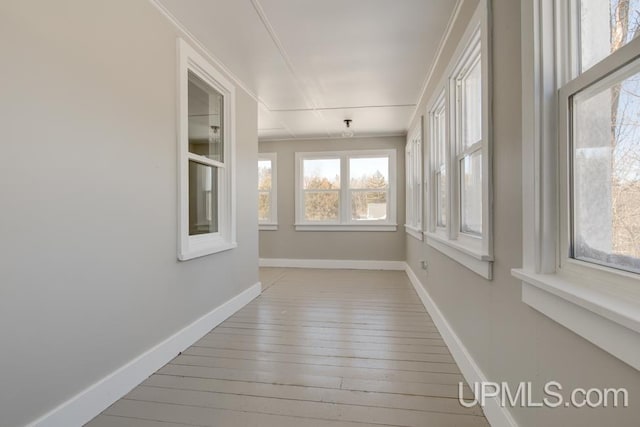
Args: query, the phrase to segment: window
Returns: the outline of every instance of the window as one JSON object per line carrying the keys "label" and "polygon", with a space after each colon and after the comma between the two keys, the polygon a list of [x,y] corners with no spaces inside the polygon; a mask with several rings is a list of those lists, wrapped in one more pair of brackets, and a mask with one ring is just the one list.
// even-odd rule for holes
{"label": "window", "polygon": [[567,215],[567,222],[561,222],[562,232],[569,239],[563,239],[561,267],[574,268],[585,264],[571,264],[572,260],[604,266],[636,273],[640,273],[640,241],[636,242],[636,236],[640,235],[640,155],[640,58],[636,58],[636,43],[624,50],[634,57],[613,54],[631,42],[640,26],[637,17],[640,12],[640,3],[636,1],[612,0],[581,0],[578,5],[579,36],[574,36],[577,46],[574,59],[575,66],[568,65],[567,80],[560,88],[560,124],[567,132],[561,135],[559,142],[561,149],[568,156],[560,164],[562,176],[567,176],[568,180],[560,183],[566,196],[561,201],[561,208]]}
{"label": "window", "polygon": [[491,161],[489,106],[489,49],[487,25],[487,1],[481,1],[447,69],[440,90],[428,105],[428,161],[429,169],[427,191],[428,195],[429,219],[427,230],[427,243],[489,280],[492,275],[491,190]]}
{"label": "window", "polygon": [[178,139],[179,149],[179,260],[185,260],[235,248],[235,208],[233,195],[234,133],[233,113],[234,109],[234,87],[201,56],[184,41],[179,40],[180,63],[179,78],[179,135]]}
{"label": "window", "polygon": [[302,231],[325,230],[385,231],[396,231],[395,218],[396,213],[395,202],[395,150],[368,150],[366,151],[314,153],[296,153],[296,229]]}
{"label": "window", "polygon": [[634,240],[640,230],[640,191],[640,164],[637,159],[640,152],[638,118],[640,110],[640,39],[636,38],[640,3],[636,0],[537,0],[538,6],[522,10],[533,32],[534,48],[523,45],[523,66],[525,81],[523,88],[523,159],[532,159],[523,163],[523,201],[524,249],[523,268],[512,272],[522,280],[523,301],[534,308],[634,367],[640,370],[640,303],[637,296],[640,285],[640,249]]}
{"label": "window", "polygon": [[406,220],[405,229],[408,234],[420,240],[423,238],[422,231],[422,120],[419,124],[410,134],[409,133],[405,149],[406,159],[405,165],[406,175]]}
{"label": "window", "polygon": [[260,153],[258,156],[258,220],[260,230],[277,230],[277,172],[276,153]]}
{"label": "window", "polygon": [[482,87],[480,41],[478,32],[461,63],[457,74],[454,78],[456,109],[454,113],[454,119],[456,130],[456,160],[459,172],[458,183],[458,192],[460,199],[459,215],[460,219],[460,232],[481,237],[483,228],[482,209],[482,146],[483,142],[482,133]]}
{"label": "window", "polygon": [[431,184],[430,192],[432,196],[432,207],[433,205],[431,231],[440,233],[441,236],[447,236],[446,228],[448,221],[448,213],[449,209],[448,204],[449,197],[447,165],[448,161],[447,148],[447,123],[445,103],[445,92],[444,90],[437,96],[432,110],[429,114],[429,121],[431,148]]}

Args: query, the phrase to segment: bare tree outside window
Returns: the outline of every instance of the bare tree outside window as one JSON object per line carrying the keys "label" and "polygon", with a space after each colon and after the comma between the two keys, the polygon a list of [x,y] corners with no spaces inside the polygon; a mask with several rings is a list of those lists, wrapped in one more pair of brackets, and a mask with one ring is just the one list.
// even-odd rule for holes
{"label": "bare tree outside window", "polygon": [[259,221],[267,221],[271,219],[271,201],[272,179],[272,164],[270,160],[260,160],[258,163],[258,190],[259,194],[258,205],[258,217]]}
{"label": "bare tree outside window", "polygon": [[[574,135],[573,144],[574,168],[573,204],[574,238],[573,255],[577,258],[640,272],[640,66],[637,62],[618,71],[615,75],[595,84],[574,96]],[[582,69],[584,70],[622,47],[638,36],[640,27],[640,0],[583,0],[581,4],[583,15],[581,19],[582,28]]]}
{"label": "bare tree outside window", "polygon": [[333,221],[337,221],[339,217],[340,185],[340,159],[304,159],[303,164],[304,217],[306,221],[316,221],[320,222]]}

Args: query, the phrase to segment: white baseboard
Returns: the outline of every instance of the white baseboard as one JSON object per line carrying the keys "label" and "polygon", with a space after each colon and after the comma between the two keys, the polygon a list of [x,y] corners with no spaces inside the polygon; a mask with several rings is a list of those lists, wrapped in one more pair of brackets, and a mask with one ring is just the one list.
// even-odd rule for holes
{"label": "white baseboard", "polygon": [[[409,265],[405,264],[406,268],[406,272],[414,288],[432,319],[460,369],[464,377],[469,384],[480,382],[488,381],[486,377],[474,360],[465,346],[450,325]],[[510,413],[507,408],[500,406],[500,402],[498,398],[486,399],[486,404],[483,408],[486,417],[492,427],[517,427],[518,425]]]}
{"label": "white baseboard", "polygon": [[384,261],[362,260],[342,260],[308,259],[286,259],[260,258],[259,263],[260,267],[302,268],[321,269],[347,269],[370,270],[385,270],[404,271],[406,263],[403,261]]}
{"label": "white baseboard", "polygon": [[171,360],[178,354],[193,344],[207,333],[261,294],[262,286],[259,282],[200,318],[120,368],[30,424],[28,426],[47,427],[56,427],[79,426],[88,422]]}

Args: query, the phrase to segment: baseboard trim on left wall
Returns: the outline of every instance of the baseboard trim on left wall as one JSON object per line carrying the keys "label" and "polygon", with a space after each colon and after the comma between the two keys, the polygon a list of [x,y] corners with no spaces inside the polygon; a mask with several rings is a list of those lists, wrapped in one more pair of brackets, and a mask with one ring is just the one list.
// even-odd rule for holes
{"label": "baseboard trim on left wall", "polygon": [[347,260],[325,259],[285,259],[261,258],[259,262],[260,267],[302,268],[317,269],[345,269],[368,270],[382,270],[405,271],[405,261],[373,260]]}
{"label": "baseboard trim on left wall", "polygon": [[259,282],[211,311],[107,376],[33,422],[28,426],[47,427],[56,427],[79,426],[85,424],[130,391],[163,366],[214,328],[261,294],[262,286]]}

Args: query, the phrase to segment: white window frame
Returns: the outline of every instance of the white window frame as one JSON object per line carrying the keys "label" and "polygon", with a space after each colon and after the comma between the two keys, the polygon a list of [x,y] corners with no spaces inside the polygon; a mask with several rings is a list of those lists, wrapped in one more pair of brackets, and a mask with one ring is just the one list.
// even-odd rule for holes
{"label": "white window frame", "polygon": [[423,220],[422,209],[423,205],[422,198],[422,166],[423,158],[422,154],[423,134],[423,121],[422,118],[415,127],[408,135],[405,150],[406,162],[405,160],[406,184],[405,190],[406,196],[406,218],[405,229],[407,234],[421,241],[423,240],[423,233],[422,224]]}
{"label": "white window frame", "polygon": [[[259,220],[259,230],[266,231],[278,231],[277,198],[277,153],[258,153],[258,161],[271,161],[271,188],[269,194],[271,204],[270,207],[270,217],[266,220]],[[263,191],[258,190],[260,194]]]}
{"label": "white window frame", "polygon": [[[384,231],[388,232],[397,230],[396,215],[397,207],[397,175],[396,150],[391,149],[375,150],[338,151],[320,152],[295,152],[295,225],[296,231]],[[359,221],[351,220],[351,190],[349,186],[349,158],[365,158],[367,157],[389,157],[389,165],[388,214],[386,220],[375,220]],[[303,174],[303,161],[317,159],[336,159],[340,159],[340,207],[337,221],[325,222],[312,222],[304,220]]]}
{"label": "white window frame", "polygon": [[525,303],[640,371],[640,302],[638,298],[640,275],[569,258],[570,233],[569,104],[572,95],[609,75],[635,58],[640,58],[640,39],[632,41],[583,73],[578,75],[579,54],[575,36],[579,30],[577,1],[529,0],[523,3],[522,23],[523,35],[523,243],[523,268],[511,270],[513,275],[522,280],[522,298]]}
{"label": "white window frame", "polygon": [[[428,181],[429,207],[429,223],[427,231],[428,236],[436,236],[441,239],[448,240],[449,233],[448,228],[450,224],[449,217],[450,204],[449,199],[451,195],[449,190],[445,187],[446,198],[446,202],[443,207],[446,219],[445,224],[439,224],[439,217],[440,197],[438,185],[439,177],[444,174],[447,178],[447,183],[451,180],[448,168],[449,159],[448,150],[449,146],[448,142],[449,117],[446,106],[446,92],[443,87],[431,103],[432,106],[428,113],[429,121],[429,153],[428,157],[429,173]],[[440,117],[444,117],[444,123],[439,123]]]}
{"label": "white window frame", "polygon": [[[427,105],[427,117],[430,118],[426,134],[430,136],[427,163],[429,170],[427,180],[429,224],[425,233],[427,244],[445,254],[486,279],[491,280],[493,272],[492,167],[492,129],[490,117],[491,95],[491,48],[489,29],[490,5],[488,0],[481,0],[478,5],[456,50],[440,84],[441,88]],[[464,152],[457,149],[461,146],[460,138],[461,116],[457,91],[458,83],[468,70],[478,54],[480,56],[482,80],[482,139]],[[460,160],[479,150],[482,155],[482,233],[477,236],[460,231],[461,215]],[[446,209],[447,219],[445,227],[437,227],[436,161],[435,132],[433,119],[444,101],[446,127],[444,160],[447,174],[447,204]]]}
{"label": "white window frame", "polygon": [[[235,164],[235,86],[217,70],[201,55],[184,40],[178,39],[177,45],[178,55],[178,107],[177,112],[178,140],[178,259],[182,261],[232,249],[237,247],[236,236]],[[223,121],[225,128],[225,134],[223,152],[225,157],[223,163],[189,152],[188,125],[188,75],[189,71],[223,95]],[[218,232],[191,236],[189,231],[189,160],[215,167],[218,172]]]}

